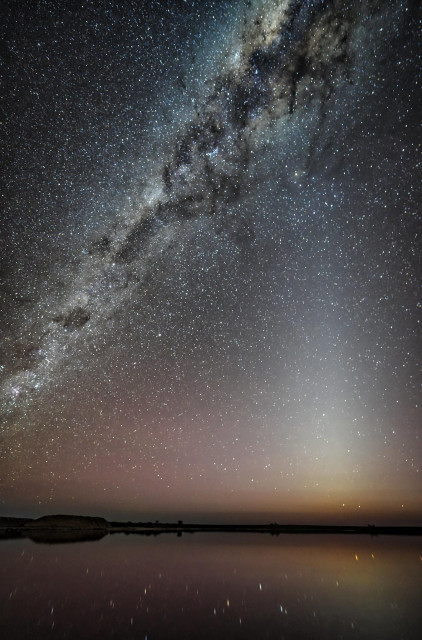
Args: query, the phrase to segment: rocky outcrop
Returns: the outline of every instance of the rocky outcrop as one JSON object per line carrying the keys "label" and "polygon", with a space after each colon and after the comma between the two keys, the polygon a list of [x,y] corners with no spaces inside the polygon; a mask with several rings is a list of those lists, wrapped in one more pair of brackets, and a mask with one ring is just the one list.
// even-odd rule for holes
{"label": "rocky outcrop", "polygon": [[0,517],[0,539],[28,538],[35,542],[50,544],[78,542],[83,541],[98,540],[108,534],[110,526],[108,522],[102,517],[98,517],[67,515],[49,515],[36,519],[5,517]]}
{"label": "rocky outcrop", "polygon": [[51,515],[41,517],[35,520],[29,521],[25,526],[25,528],[36,529],[55,529],[90,530],[106,530],[110,527],[108,523],[103,517],[80,516],[72,515]]}

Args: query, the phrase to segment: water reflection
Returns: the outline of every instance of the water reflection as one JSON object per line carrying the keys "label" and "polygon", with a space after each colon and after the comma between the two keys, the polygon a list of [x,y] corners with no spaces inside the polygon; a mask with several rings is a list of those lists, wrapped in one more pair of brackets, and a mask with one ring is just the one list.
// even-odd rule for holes
{"label": "water reflection", "polygon": [[14,639],[108,638],[145,640],[189,638],[249,639],[344,638],[420,639],[422,635],[422,542],[420,538],[375,538],[356,536],[314,536],[288,535],[275,538],[257,534],[206,534],[152,537],[116,535],[78,544],[42,545],[26,539],[2,541],[0,545],[0,626],[2,637]]}

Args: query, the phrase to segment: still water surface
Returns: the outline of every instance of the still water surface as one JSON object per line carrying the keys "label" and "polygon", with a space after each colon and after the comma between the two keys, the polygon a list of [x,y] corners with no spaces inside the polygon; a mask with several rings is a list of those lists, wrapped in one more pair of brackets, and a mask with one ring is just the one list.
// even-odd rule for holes
{"label": "still water surface", "polygon": [[50,545],[36,543],[30,540],[0,541],[0,635],[4,640],[93,639],[143,640],[202,639],[340,639],[409,640],[422,638],[422,538],[369,537],[365,536],[233,534],[200,533],[178,537],[168,534],[156,537],[116,534],[97,541]]}

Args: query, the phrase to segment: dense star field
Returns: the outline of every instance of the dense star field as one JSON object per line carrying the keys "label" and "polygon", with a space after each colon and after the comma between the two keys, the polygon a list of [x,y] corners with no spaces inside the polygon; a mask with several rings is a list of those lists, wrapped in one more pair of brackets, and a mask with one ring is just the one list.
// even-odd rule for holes
{"label": "dense star field", "polygon": [[420,271],[421,242],[421,12],[418,1],[371,0],[259,1],[177,0],[60,2],[11,0],[1,10],[1,248],[0,514],[29,516],[61,512],[96,514],[111,518],[171,518],[232,520],[417,522],[422,516]]}

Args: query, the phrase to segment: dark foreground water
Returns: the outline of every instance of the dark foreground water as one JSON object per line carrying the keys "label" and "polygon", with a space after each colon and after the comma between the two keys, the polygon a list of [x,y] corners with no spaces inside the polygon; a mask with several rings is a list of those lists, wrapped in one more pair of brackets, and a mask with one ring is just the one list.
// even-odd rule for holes
{"label": "dark foreground water", "polygon": [[404,640],[422,639],[422,539],[389,537],[284,535],[276,537],[260,534],[203,534],[177,536],[167,534],[156,537],[113,535],[98,541],[48,545],[26,540],[0,541],[0,636],[5,640],[67,638],[80,640],[93,638],[130,640],[185,639],[316,639],[356,638]]}

